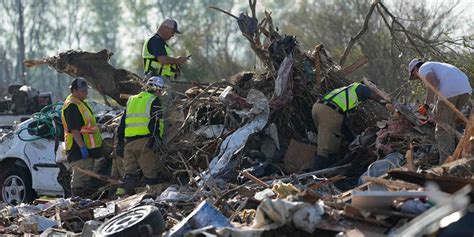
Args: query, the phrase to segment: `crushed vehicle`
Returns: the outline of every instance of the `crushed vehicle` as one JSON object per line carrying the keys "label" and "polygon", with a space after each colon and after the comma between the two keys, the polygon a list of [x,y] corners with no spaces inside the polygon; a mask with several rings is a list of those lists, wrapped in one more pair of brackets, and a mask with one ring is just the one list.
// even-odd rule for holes
{"label": "crushed vehicle", "polygon": [[[58,180],[58,175],[61,168],[67,170],[69,166],[66,160],[66,156],[63,146],[63,128],[61,123],[60,114],[62,103],[58,103],[53,105],[45,107],[39,113],[35,113],[32,117],[14,127],[1,137],[0,142],[0,180],[1,200],[7,203],[14,204],[18,204],[24,202],[30,202],[35,199],[38,195],[59,196],[63,196],[64,192],[64,188]],[[90,103],[98,117],[98,121],[104,123],[121,111],[116,111],[110,107],[97,103]],[[102,132],[104,140],[112,138],[113,134],[109,132]]]}

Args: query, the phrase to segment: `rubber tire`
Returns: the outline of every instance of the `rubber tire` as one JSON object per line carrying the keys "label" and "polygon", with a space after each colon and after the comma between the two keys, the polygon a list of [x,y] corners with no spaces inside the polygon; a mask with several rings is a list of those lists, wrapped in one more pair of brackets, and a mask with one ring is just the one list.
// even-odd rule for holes
{"label": "rubber tire", "polygon": [[[4,202],[3,198],[4,186],[3,188],[4,181],[8,179],[11,176],[15,175],[19,177],[25,186],[25,190],[24,197],[22,202],[25,203],[31,203],[37,196],[36,192],[32,189],[32,183],[31,176],[28,170],[24,168],[17,165],[11,164],[13,165],[5,165],[5,167],[1,167],[0,170],[0,200]],[[10,204],[17,205],[21,203],[19,203],[12,203]]]}
{"label": "rubber tire", "polygon": [[[148,205],[150,206],[140,206],[124,212],[106,221],[98,228],[96,232],[98,236],[109,237],[117,237],[140,236],[149,236],[149,232],[143,233],[142,229],[143,225],[149,225],[151,228],[152,236],[160,236],[165,230],[165,223],[162,215],[158,208]],[[108,232],[107,230],[112,223],[120,222],[136,209],[140,209],[145,210],[149,213],[140,221],[130,226],[126,227],[119,231],[112,233]]]}

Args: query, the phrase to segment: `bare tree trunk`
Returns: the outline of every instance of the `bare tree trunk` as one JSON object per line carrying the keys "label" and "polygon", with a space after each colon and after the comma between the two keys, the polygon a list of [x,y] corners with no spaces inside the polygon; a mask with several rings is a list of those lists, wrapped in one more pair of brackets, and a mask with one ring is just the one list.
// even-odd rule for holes
{"label": "bare tree trunk", "polygon": [[23,8],[23,6],[21,0],[16,0],[16,5],[18,13],[18,24],[17,28],[18,32],[17,41],[18,45],[17,74],[17,78],[22,78],[22,82],[26,85],[27,84],[26,80],[25,65],[24,66],[23,62],[25,59],[25,50],[24,33],[25,29],[24,29]]}
{"label": "bare tree trunk", "polygon": [[57,89],[58,93],[57,97],[58,95],[57,99],[62,100],[63,98],[61,84],[61,77],[59,73],[57,73]]}

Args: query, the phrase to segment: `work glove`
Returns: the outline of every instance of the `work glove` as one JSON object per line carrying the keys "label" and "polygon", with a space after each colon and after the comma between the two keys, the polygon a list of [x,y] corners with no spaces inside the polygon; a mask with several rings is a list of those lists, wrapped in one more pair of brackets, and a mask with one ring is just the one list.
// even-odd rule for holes
{"label": "work glove", "polygon": [[87,159],[89,155],[89,153],[87,149],[87,147],[83,146],[85,147],[81,147],[80,150],[82,158],[83,159]]}
{"label": "work glove", "polygon": [[392,105],[394,104],[388,103],[385,105],[385,107],[390,113],[394,113],[396,110],[394,106]]}
{"label": "work glove", "polygon": [[430,108],[429,105],[425,104],[420,104],[418,108],[418,111],[421,115],[426,116],[427,116],[427,112]]}

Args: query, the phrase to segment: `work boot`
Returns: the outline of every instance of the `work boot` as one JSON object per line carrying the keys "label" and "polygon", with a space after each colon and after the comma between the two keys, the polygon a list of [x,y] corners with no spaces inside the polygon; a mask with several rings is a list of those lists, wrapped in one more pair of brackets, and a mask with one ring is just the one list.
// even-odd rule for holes
{"label": "work boot", "polygon": [[327,157],[319,155],[318,155],[314,157],[313,162],[312,170],[315,171],[327,168],[331,166],[335,161]]}
{"label": "work boot", "polygon": [[125,190],[125,194],[130,195],[134,195],[135,193],[135,187],[137,186],[138,182],[138,176],[129,174],[126,174],[123,179],[123,183],[120,188],[122,188]]}

